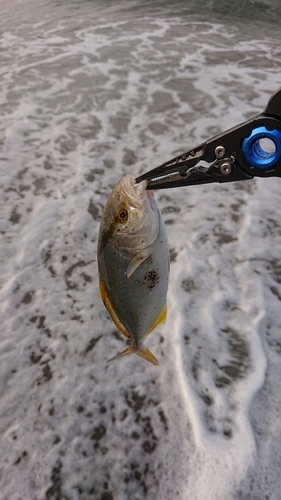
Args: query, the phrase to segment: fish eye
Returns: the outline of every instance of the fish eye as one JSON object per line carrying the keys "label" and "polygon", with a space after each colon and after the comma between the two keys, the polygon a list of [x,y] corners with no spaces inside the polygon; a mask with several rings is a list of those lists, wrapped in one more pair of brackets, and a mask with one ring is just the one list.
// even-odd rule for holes
{"label": "fish eye", "polygon": [[123,207],[121,208],[119,208],[116,212],[116,219],[120,222],[126,222],[128,218],[128,211]]}

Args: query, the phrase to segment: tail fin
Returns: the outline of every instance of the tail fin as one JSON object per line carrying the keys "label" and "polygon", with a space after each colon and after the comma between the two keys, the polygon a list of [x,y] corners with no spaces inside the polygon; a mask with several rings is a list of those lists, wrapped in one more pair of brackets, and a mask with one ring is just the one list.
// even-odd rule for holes
{"label": "tail fin", "polygon": [[136,354],[141,357],[154,364],[155,365],[159,365],[159,361],[157,359],[146,346],[142,351],[135,351]]}
{"label": "tail fin", "polygon": [[159,365],[159,361],[157,359],[146,346],[143,350],[136,350],[132,348],[132,346],[127,347],[125,350],[113,357],[108,360],[107,359],[107,363],[127,355],[132,354],[134,353],[150,362],[155,365]]}
{"label": "tail fin", "polygon": [[131,348],[131,346],[129,346],[129,347],[125,349],[125,350],[118,354],[108,360],[107,359],[107,363],[111,362],[112,361],[127,355],[131,354],[133,352]]}

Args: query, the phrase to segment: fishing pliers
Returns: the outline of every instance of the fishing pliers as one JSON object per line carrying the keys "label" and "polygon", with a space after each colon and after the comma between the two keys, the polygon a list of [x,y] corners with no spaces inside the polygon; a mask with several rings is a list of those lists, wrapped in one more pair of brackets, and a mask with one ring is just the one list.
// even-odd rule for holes
{"label": "fishing pliers", "polygon": [[281,88],[269,100],[264,112],[210,139],[189,151],[166,162],[158,167],[143,174],[136,179],[137,183],[148,179],[147,189],[158,189],[181,186],[202,184],[216,182],[226,182],[246,180],[256,177],[281,177]]}

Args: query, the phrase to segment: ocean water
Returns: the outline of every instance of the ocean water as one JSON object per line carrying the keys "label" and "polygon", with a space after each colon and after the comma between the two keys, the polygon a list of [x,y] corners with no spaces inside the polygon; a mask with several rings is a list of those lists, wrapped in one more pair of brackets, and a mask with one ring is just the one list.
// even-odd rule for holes
{"label": "ocean water", "polygon": [[0,346],[0,468],[1,500],[280,500],[281,432],[281,236],[280,179],[256,179],[224,185],[207,185],[156,191],[156,199],[164,215],[170,247],[171,267],[167,321],[148,338],[147,345],[161,362],[157,368],[134,355],[107,365],[106,360],[125,348],[126,341],[116,329],[99,298],[96,249],[101,211],[113,186],[128,172],[136,176],[187,150],[214,135],[262,111],[272,93],[280,87],[280,2],[276,1],[146,1],[128,0],[120,1],[2,0],[0,7],[0,145],[0,238],[0,299],[1,321]]}

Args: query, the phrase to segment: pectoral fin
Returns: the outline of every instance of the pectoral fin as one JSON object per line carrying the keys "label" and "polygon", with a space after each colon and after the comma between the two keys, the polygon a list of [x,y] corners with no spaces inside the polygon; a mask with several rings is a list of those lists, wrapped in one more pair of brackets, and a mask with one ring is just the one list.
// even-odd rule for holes
{"label": "pectoral fin", "polygon": [[135,256],[130,262],[127,269],[127,277],[129,278],[140,265],[143,262],[149,257],[150,253],[151,252],[138,252]]}

